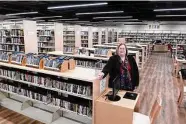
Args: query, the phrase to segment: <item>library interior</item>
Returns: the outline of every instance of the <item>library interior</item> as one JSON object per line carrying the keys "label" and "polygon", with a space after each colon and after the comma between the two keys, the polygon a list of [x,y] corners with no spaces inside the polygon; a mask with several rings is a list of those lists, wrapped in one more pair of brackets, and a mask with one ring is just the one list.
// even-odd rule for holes
{"label": "library interior", "polygon": [[186,1],[81,1],[37,1],[0,1],[0,124],[186,124],[186,18]]}

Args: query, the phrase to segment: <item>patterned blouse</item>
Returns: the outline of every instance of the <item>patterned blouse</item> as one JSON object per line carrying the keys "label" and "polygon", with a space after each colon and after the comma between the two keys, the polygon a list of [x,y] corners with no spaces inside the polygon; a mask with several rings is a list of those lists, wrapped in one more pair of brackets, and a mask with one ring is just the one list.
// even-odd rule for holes
{"label": "patterned blouse", "polygon": [[125,90],[132,91],[133,90],[133,86],[132,85],[130,71],[131,71],[131,67],[127,59],[123,62],[122,60],[122,63],[120,67],[120,74],[121,86],[121,90]]}

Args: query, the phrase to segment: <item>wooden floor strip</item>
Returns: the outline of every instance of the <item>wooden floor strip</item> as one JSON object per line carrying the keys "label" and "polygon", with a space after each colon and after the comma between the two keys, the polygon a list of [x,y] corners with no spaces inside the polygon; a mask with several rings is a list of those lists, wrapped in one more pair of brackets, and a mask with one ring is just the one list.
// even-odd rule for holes
{"label": "wooden floor strip", "polygon": [[181,111],[177,106],[176,102],[178,98],[179,88],[178,89],[179,84],[179,80],[172,76],[171,69],[172,71],[172,60],[168,55],[167,53],[153,53],[153,55],[149,58],[142,71],[140,71],[140,85],[138,89],[137,90],[141,95],[141,97],[140,102],[141,100],[140,113],[147,115],[149,115],[153,103],[159,92],[161,93],[163,99],[162,108],[160,114],[157,119],[155,124],[186,124],[186,109],[184,108],[183,107]]}

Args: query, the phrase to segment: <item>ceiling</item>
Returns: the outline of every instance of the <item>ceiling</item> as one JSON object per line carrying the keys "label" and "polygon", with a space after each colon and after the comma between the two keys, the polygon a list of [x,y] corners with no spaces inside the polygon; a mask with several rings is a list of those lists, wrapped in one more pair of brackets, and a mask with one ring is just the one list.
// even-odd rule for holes
{"label": "ceiling", "polygon": [[[82,7],[68,8],[53,10],[48,10],[47,7],[55,6],[59,6],[87,4],[96,3],[101,2],[99,1],[93,1],[95,2],[87,1],[32,1],[28,2],[16,1],[11,1],[6,2],[0,1],[0,15],[2,15],[1,19],[14,18],[31,18],[45,16],[62,16],[61,19],[67,19],[78,18],[78,21],[90,21],[89,24],[91,23],[96,24],[102,23],[107,24],[119,22],[123,22],[121,21],[117,21],[118,19],[111,18],[109,19],[94,19],[94,17],[101,17],[120,16],[118,17],[125,16],[132,16],[133,19],[138,19],[139,23],[141,21],[186,21],[186,16],[182,17],[156,17],[156,15],[182,15],[186,13],[186,10],[182,11],[173,11],[155,12],[152,10],[156,9],[177,8],[186,8],[186,1],[180,1],[176,2],[172,1],[167,1],[163,2],[159,1],[109,1],[105,3],[109,3],[107,5],[97,6]],[[110,14],[78,15],[75,14],[77,13],[98,12],[108,12],[111,11],[125,11],[121,13]],[[16,16],[4,16],[3,18],[3,15],[14,13],[19,13],[28,12],[30,11],[36,11],[39,13],[35,14],[27,14]],[[43,20],[48,21],[55,19],[60,19],[60,17],[56,17],[52,18],[46,18]],[[116,21],[111,21],[105,22],[105,20],[114,20]],[[124,19],[122,21],[126,22]],[[80,22],[76,22],[74,23],[78,23]]]}

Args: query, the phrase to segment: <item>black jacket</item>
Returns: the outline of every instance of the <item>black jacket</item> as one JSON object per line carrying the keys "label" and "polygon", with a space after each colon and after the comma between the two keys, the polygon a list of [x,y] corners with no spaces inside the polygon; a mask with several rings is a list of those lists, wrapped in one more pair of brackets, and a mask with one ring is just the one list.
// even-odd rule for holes
{"label": "black jacket", "polygon": [[[103,69],[102,72],[104,73],[104,77],[103,77],[104,79],[107,75],[108,73],[110,77],[109,80],[109,87],[112,88],[112,83],[115,78],[119,75],[120,75],[120,71],[121,61],[120,57],[118,55],[114,55],[110,57],[107,63]],[[133,85],[133,89],[137,86],[139,85],[139,73],[137,65],[135,59],[134,60],[133,56],[129,55],[127,56],[128,60],[128,61],[130,65],[131,69],[130,74],[131,72],[131,80]]]}

